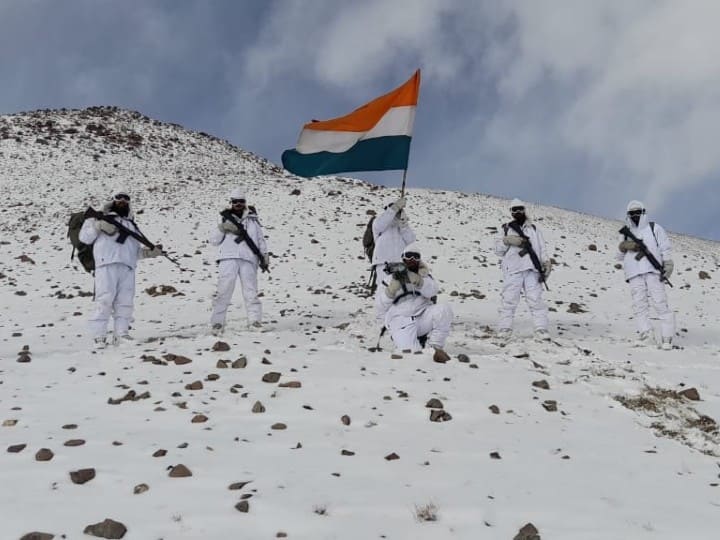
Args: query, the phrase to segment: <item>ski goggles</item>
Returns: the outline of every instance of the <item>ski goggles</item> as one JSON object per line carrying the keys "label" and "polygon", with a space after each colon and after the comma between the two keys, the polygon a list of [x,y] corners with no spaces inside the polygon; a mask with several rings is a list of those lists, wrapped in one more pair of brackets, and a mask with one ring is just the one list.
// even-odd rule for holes
{"label": "ski goggles", "polygon": [[511,214],[524,213],[525,211],[525,207],[523,206],[516,206],[511,208]]}
{"label": "ski goggles", "polygon": [[247,200],[243,199],[231,199],[231,203],[232,205],[245,204]]}
{"label": "ski goggles", "polygon": [[418,261],[421,259],[421,255],[419,252],[413,251],[407,251],[402,254],[402,258],[406,260],[414,260]]}
{"label": "ski goggles", "polygon": [[121,193],[114,195],[114,197],[113,197],[115,201],[122,201],[129,202],[130,200],[130,196],[126,194]]}
{"label": "ski goggles", "polygon": [[641,209],[634,209],[627,212],[627,215],[632,217],[635,216],[640,216],[644,214],[645,212],[645,210]]}

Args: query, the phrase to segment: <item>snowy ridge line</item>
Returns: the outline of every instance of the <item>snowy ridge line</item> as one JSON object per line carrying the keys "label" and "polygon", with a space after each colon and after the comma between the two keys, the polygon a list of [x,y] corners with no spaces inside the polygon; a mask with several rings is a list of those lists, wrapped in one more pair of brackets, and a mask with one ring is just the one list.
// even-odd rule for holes
{"label": "snowy ridge line", "polygon": [[[0,183],[7,200],[0,210],[0,438],[1,537],[18,538],[34,530],[79,538],[87,525],[111,518],[127,526],[126,538],[219,539],[240,528],[248,538],[343,538],[475,539],[482,530],[490,538],[512,538],[530,521],[542,537],[562,540],[622,538],[710,538],[720,525],[717,444],[709,419],[720,419],[719,321],[716,243],[673,234],[677,267],[669,297],[677,319],[676,351],[632,347],[634,331],[627,286],[613,259],[620,223],[550,207],[530,206],[556,263],[547,295],[553,344],[535,343],[527,311],[518,310],[514,343],[502,348],[491,343],[502,283],[492,248],[496,229],[507,219],[507,201],[486,195],[410,188],[406,209],[426,260],[456,315],[447,364],[435,364],[428,354],[391,358],[386,336],[382,353],[367,351],[378,341],[371,300],[357,296],[368,275],[360,240],[371,211],[377,211],[398,191],[338,177],[301,180],[222,142],[120,110],[69,116],[79,130],[60,139],[34,124],[66,127],[62,112],[15,114],[21,141],[3,136],[7,115],[0,122]],[[181,273],[161,258],[139,262],[132,343],[90,354],[84,336],[93,280],[72,262],[65,229],[69,212],[102,203],[117,183],[132,189],[138,224],[148,237],[164,244],[192,273]],[[206,334],[217,271],[207,239],[230,190],[243,184],[264,225],[270,250],[272,274],[260,276],[263,306],[272,333],[247,333],[241,296],[236,292],[225,335],[217,339]],[[673,398],[655,418],[615,400],[641,399],[649,388],[678,393],[695,387],[700,399]],[[161,359],[168,354],[185,356],[189,364],[143,362],[143,355]],[[413,509],[435,503],[436,521],[421,521]],[[94,467],[95,478],[76,485],[68,473]],[[152,287],[173,286],[178,295],[147,294]],[[167,476],[180,463],[193,474],[187,477]],[[43,447],[54,454],[48,462],[35,460]],[[212,350],[222,340],[230,349]]]}

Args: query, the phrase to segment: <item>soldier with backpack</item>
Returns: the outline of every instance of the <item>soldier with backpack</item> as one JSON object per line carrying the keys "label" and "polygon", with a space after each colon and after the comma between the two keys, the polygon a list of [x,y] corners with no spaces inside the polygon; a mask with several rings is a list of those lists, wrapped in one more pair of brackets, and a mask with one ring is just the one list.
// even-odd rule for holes
{"label": "soldier with backpack", "polygon": [[218,283],[210,322],[213,335],[220,335],[224,331],[227,310],[230,304],[237,279],[240,280],[247,316],[249,329],[258,329],[262,328],[262,305],[258,297],[257,282],[258,267],[265,272],[269,270],[269,254],[261,225],[254,207],[248,206],[244,190],[237,188],[230,193],[230,207],[221,212],[217,228],[211,233],[209,241],[213,245],[218,247]]}
{"label": "soldier with backpack", "polygon": [[540,230],[528,217],[524,203],[518,199],[513,199],[510,204],[510,212],[513,220],[503,225],[498,234],[495,245],[496,254],[502,258],[501,265],[503,276],[503,284],[497,336],[501,342],[506,342],[511,338],[514,315],[519,303],[520,297],[523,292],[533,319],[536,340],[546,341],[550,339],[548,331],[548,309],[542,297],[544,284],[552,269],[551,262],[547,256],[545,242]]}
{"label": "soldier with backpack", "polygon": [[642,345],[652,341],[652,328],[649,317],[649,299],[661,322],[661,345],[664,350],[672,350],[672,340],[675,330],[674,315],[669,307],[664,282],[668,283],[674,267],[670,241],[664,229],[658,224],[648,221],[645,207],[642,202],[634,200],[627,205],[626,225],[620,230],[621,240],[618,246],[617,260],[623,263],[626,280],[630,286],[634,313],[638,332],[637,344]]}
{"label": "soldier with backpack", "polygon": [[[108,343],[117,344],[119,340],[131,340],[129,330],[134,306],[135,284],[135,268],[139,259],[163,255],[162,246],[157,245],[150,249],[144,245],[143,239],[147,240],[134,222],[129,192],[123,189],[114,190],[111,200],[104,205],[101,215],[85,218],[78,236],[80,242],[86,245],[91,245],[94,262],[95,297],[96,308],[89,321],[89,330],[96,348],[104,348]],[[108,321],[112,315],[114,332],[108,338],[107,331]]]}
{"label": "soldier with backpack", "polygon": [[402,262],[402,254],[406,247],[416,241],[416,236],[409,224],[407,215],[404,209],[406,202],[403,196],[386,205],[384,211],[372,221],[373,247],[371,263],[379,284],[375,292],[376,321],[383,326],[387,306],[384,300],[384,290],[390,282],[391,274],[386,273],[385,268],[387,263],[397,263]]}

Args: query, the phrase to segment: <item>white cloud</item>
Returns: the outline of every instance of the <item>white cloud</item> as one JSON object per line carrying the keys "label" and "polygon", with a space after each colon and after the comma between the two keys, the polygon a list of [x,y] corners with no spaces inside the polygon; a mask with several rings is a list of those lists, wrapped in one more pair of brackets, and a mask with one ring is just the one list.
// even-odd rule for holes
{"label": "white cloud", "polygon": [[[477,2],[473,1],[409,0],[338,3],[325,0],[306,2],[288,0],[277,3],[256,45],[248,53],[245,68],[262,86],[295,71],[318,83],[350,91],[386,81],[390,74],[417,64],[423,67],[425,84],[440,93],[467,90],[484,83],[495,89],[491,112],[487,100],[463,101],[458,131],[478,130],[472,146],[457,145],[475,156],[475,166],[482,169],[484,160],[492,160],[497,173],[522,175],[522,164],[534,171],[547,166],[550,183],[569,172],[556,169],[563,160],[587,163],[581,184],[592,211],[608,214],[600,205],[616,205],[618,197],[643,196],[651,205],[664,205],[680,186],[699,185],[720,168],[720,155],[714,147],[720,135],[720,41],[716,29],[720,14],[720,4],[712,0],[544,1]],[[474,158],[459,154],[451,157],[470,165]]]}

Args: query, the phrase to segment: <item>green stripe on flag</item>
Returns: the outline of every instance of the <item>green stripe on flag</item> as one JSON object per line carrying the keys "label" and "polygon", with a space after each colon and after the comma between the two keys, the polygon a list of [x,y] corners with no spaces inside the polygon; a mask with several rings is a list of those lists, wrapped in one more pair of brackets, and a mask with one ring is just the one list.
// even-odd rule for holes
{"label": "green stripe on flag", "polygon": [[283,151],[282,158],[283,166],[293,174],[304,177],[334,174],[344,172],[398,170],[407,168],[411,136],[394,136],[379,137],[360,141],[348,150],[341,153],[321,152],[309,154],[300,154],[295,149]]}

